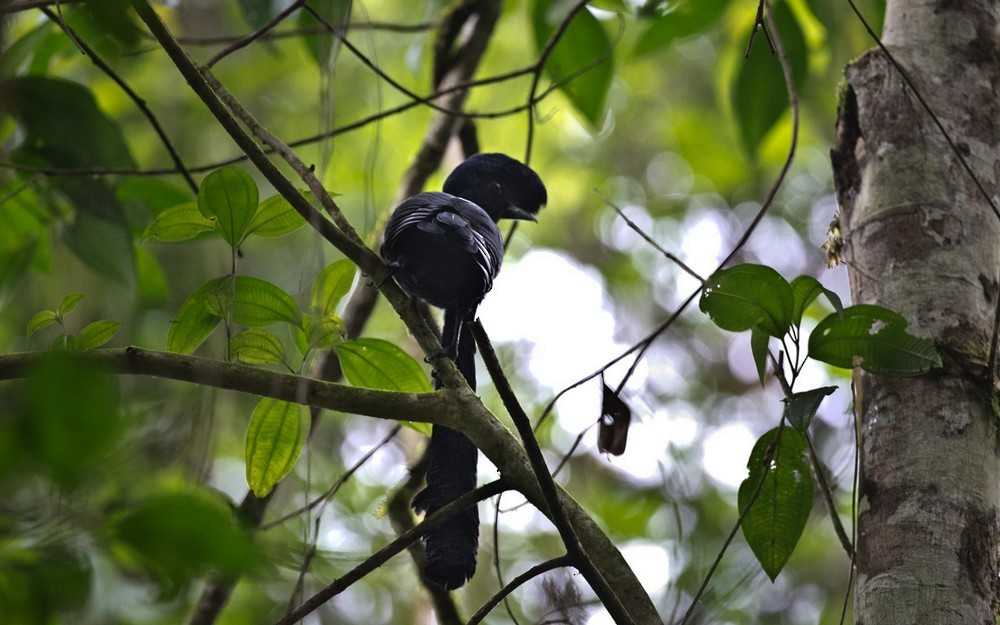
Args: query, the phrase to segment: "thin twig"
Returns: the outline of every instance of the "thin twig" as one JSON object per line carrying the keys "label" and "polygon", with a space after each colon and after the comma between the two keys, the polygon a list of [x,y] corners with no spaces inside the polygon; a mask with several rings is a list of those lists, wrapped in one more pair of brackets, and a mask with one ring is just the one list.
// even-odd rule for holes
{"label": "thin twig", "polygon": [[450,518],[472,505],[506,490],[508,486],[501,480],[497,480],[464,494],[432,514],[410,531],[406,532],[372,555],[356,567],[325,587],[282,618],[277,621],[275,625],[291,625],[298,622],[359,580],[385,563],[408,546],[442,524]]}
{"label": "thin twig", "polygon": [[235,41],[228,46],[211,57],[206,63],[206,67],[210,68],[223,59],[234,52],[249,45],[269,32],[302,6],[305,0],[295,0],[291,4],[253,32]]}
{"label": "thin twig", "polygon": [[530,420],[520,404],[501,366],[495,351],[480,321],[476,319],[471,325],[472,332],[495,387],[519,434],[548,509],[549,515],[555,525],[574,564],[586,578],[616,623],[622,625],[633,623],[631,615],[624,606],[613,588],[583,549],[575,530],[568,518],[559,497],[558,489],[546,465],[544,457],[533,433]]}
{"label": "thin twig", "polygon": [[509,594],[525,583],[549,571],[559,568],[572,565],[574,560],[567,554],[562,556],[548,560],[534,566],[515,578],[492,597],[468,620],[467,625],[477,625],[485,619],[495,606],[502,600],[506,600]]}

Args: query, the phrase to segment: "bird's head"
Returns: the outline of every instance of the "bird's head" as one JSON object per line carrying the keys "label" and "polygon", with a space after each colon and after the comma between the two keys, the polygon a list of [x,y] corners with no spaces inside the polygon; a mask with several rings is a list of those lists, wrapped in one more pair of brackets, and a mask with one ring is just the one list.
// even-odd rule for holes
{"label": "bird's head", "polygon": [[547,191],[540,178],[531,168],[508,156],[498,153],[481,153],[470,157],[453,170],[443,185],[443,192],[471,201],[481,207],[496,221],[503,219],[515,219],[535,221],[539,210],[547,203]]}

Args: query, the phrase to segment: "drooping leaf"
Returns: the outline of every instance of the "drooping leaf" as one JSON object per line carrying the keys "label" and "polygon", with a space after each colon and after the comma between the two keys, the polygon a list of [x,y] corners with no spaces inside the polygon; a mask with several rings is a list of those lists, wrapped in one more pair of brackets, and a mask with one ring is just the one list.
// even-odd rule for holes
{"label": "drooping leaf", "polygon": [[[610,39],[601,22],[585,8],[575,14],[546,62],[545,71],[554,82],[561,83],[560,89],[573,105],[592,126],[599,128],[603,121],[605,103],[614,72]],[[543,50],[551,36],[568,15],[569,4],[558,0],[540,0],[532,5],[532,22],[537,50]]]}
{"label": "drooping leaf", "polygon": [[751,350],[759,380],[763,388],[765,384],[766,369],[768,354],[769,342],[770,336],[756,325],[751,330]]}
{"label": "drooping leaf", "polygon": [[661,50],[676,39],[700,33],[723,15],[731,0],[687,0],[680,2],[671,2],[668,11],[656,17],[639,39],[633,52],[637,57]]}
{"label": "drooping leaf", "polygon": [[812,480],[806,453],[806,441],[802,434],[790,428],[775,428],[762,436],[753,447],[748,463],[749,475],[742,483],[738,492],[738,501],[741,511],[750,506],[742,524],[744,537],[766,573],[773,582],[792,553],[803,531],[812,507]]}
{"label": "drooping leaf", "polygon": [[794,393],[783,400],[785,404],[785,410],[784,415],[790,425],[801,433],[805,434],[812,419],[815,415],[823,399],[837,390],[837,386],[826,386],[807,391]]}
{"label": "drooping leaf", "polygon": [[914,336],[906,332],[907,323],[903,317],[885,308],[869,305],[857,305],[844,309],[842,318],[834,312],[819,323],[809,337],[809,356],[837,367],[851,368],[857,364],[863,369],[875,374],[899,376],[913,376],[923,374],[932,368],[942,366],[941,359],[932,341]]}
{"label": "drooping leaf", "polygon": [[82,329],[78,336],[78,349],[91,349],[99,347],[108,342],[117,332],[123,324],[121,322],[113,320],[99,320],[89,324]]}
{"label": "drooping leaf", "polygon": [[246,439],[246,472],[248,485],[258,497],[263,497],[272,490],[274,486],[290,472],[299,456],[308,434],[310,423],[308,410],[302,405],[265,398],[259,402],[252,415]]}
{"label": "drooping leaf", "polygon": [[631,417],[631,411],[629,407],[614,390],[604,383],[602,397],[602,416],[599,424],[598,445],[599,451],[609,453],[613,455],[622,455],[626,448],[627,438]]}
{"label": "drooping leaf", "polygon": [[164,210],[147,227],[142,236],[142,240],[152,238],[161,242],[176,242],[190,239],[202,234],[216,231],[216,219],[205,217],[199,209],[196,202],[187,202]]}
{"label": "drooping leaf", "polygon": [[242,242],[258,205],[259,197],[257,186],[252,177],[241,169],[233,166],[227,166],[213,172],[204,179],[199,189],[197,202],[199,210],[207,218],[215,218],[217,230],[230,245],[237,246]]}
{"label": "drooping leaf", "polygon": [[218,289],[225,279],[224,277],[211,280],[200,287],[189,296],[181,306],[173,320],[168,332],[167,345],[167,350],[184,354],[193,353],[207,338],[222,320],[221,316],[212,312],[206,300],[207,296]]}
{"label": "drooping leaf", "polygon": [[265,237],[279,237],[293,232],[306,224],[303,218],[282,195],[275,195],[261,202],[257,208],[247,228],[247,233]]}
{"label": "drooping leaf", "polygon": [[253,328],[246,331],[235,334],[230,338],[230,348],[232,356],[237,361],[252,365],[265,364],[273,364],[282,362],[284,358],[284,348],[279,338],[268,331],[260,328]]}
{"label": "drooping leaf", "polygon": [[753,264],[741,264],[716,272],[706,282],[699,304],[701,310],[707,313],[719,328],[731,331],[744,331],[759,325],[760,329],[768,335],[780,338],[787,332],[792,319],[794,298],[790,285],[771,267]]}
{"label": "drooping leaf", "polygon": [[[299,26],[304,29],[314,29],[319,26],[323,34],[315,35],[307,35],[300,38],[320,68],[325,68],[330,64],[331,56],[338,46],[337,39],[309,13],[305,11],[299,11]],[[316,0],[309,3],[323,19],[328,24],[345,32],[344,27],[349,23],[352,7],[352,0]]]}
{"label": "drooping leaf", "polygon": [[318,314],[326,316],[333,315],[342,298],[347,294],[353,284],[356,273],[356,266],[349,259],[341,259],[330,264],[320,272],[314,281],[311,292],[311,306]]}
{"label": "drooping leaf", "polygon": [[827,289],[816,279],[807,275],[801,275],[792,280],[791,285],[795,302],[792,319],[792,325],[799,325],[806,309],[820,294],[824,295],[838,314],[843,314],[843,307],[839,297],[836,293]]}
{"label": "drooping leaf", "polygon": [[[788,94],[782,69],[777,56],[770,53],[763,33],[758,33],[749,57],[741,60],[731,88],[732,107],[739,129],[743,145],[749,155],[754,156],[759,144],[789,106]],[[787,2],[779,2],[774,5],[774,12],[781,39],[791,66],[794,81],[797,87],[802,87],[808,72],[809,51],[801,29]]]}

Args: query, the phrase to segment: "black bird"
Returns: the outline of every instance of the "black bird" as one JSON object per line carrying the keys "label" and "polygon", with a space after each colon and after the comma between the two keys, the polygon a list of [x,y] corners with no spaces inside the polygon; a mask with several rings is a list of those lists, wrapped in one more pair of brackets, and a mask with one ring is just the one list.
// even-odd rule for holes
{"label": "black bird", "polygon": [[[512,158],[496,153],[474,155],[457,167],[445,181],[443,193],[422,193],[405,200],[393,213],[387,225],[381,252],[397,281],[406,291],[444,310],[444,324],[442,334],[442,354],[452,358],[472,389],[476,389],[475,343],[467,324],[475,315],[477,307],[491,287],[502,263],[504,244],[496,222],[503,218],[532,220],[548,199],[544,185],[534,171]],[[425,489],[414,498],[413,507],[419,512],[432,513],[476,487],[477,449],[462,433],[442,426],[434,426],[430,444],[430,460]],[[473,505],[427,535],[425,542],[425,576],[448,590],[459,588],[474,574],[478,548],[479,510]]]}

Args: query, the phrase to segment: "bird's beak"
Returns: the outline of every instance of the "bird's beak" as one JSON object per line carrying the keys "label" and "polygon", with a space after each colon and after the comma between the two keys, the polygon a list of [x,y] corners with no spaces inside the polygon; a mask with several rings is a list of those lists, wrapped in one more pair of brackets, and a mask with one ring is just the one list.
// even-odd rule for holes
{"label": "bird's beak", "polygon": [[526,210],[516,206],[512,205],[507,207],[505,217],[510,219],[529,220],[527,221],[537,222],[537,218],[536,215]]}

